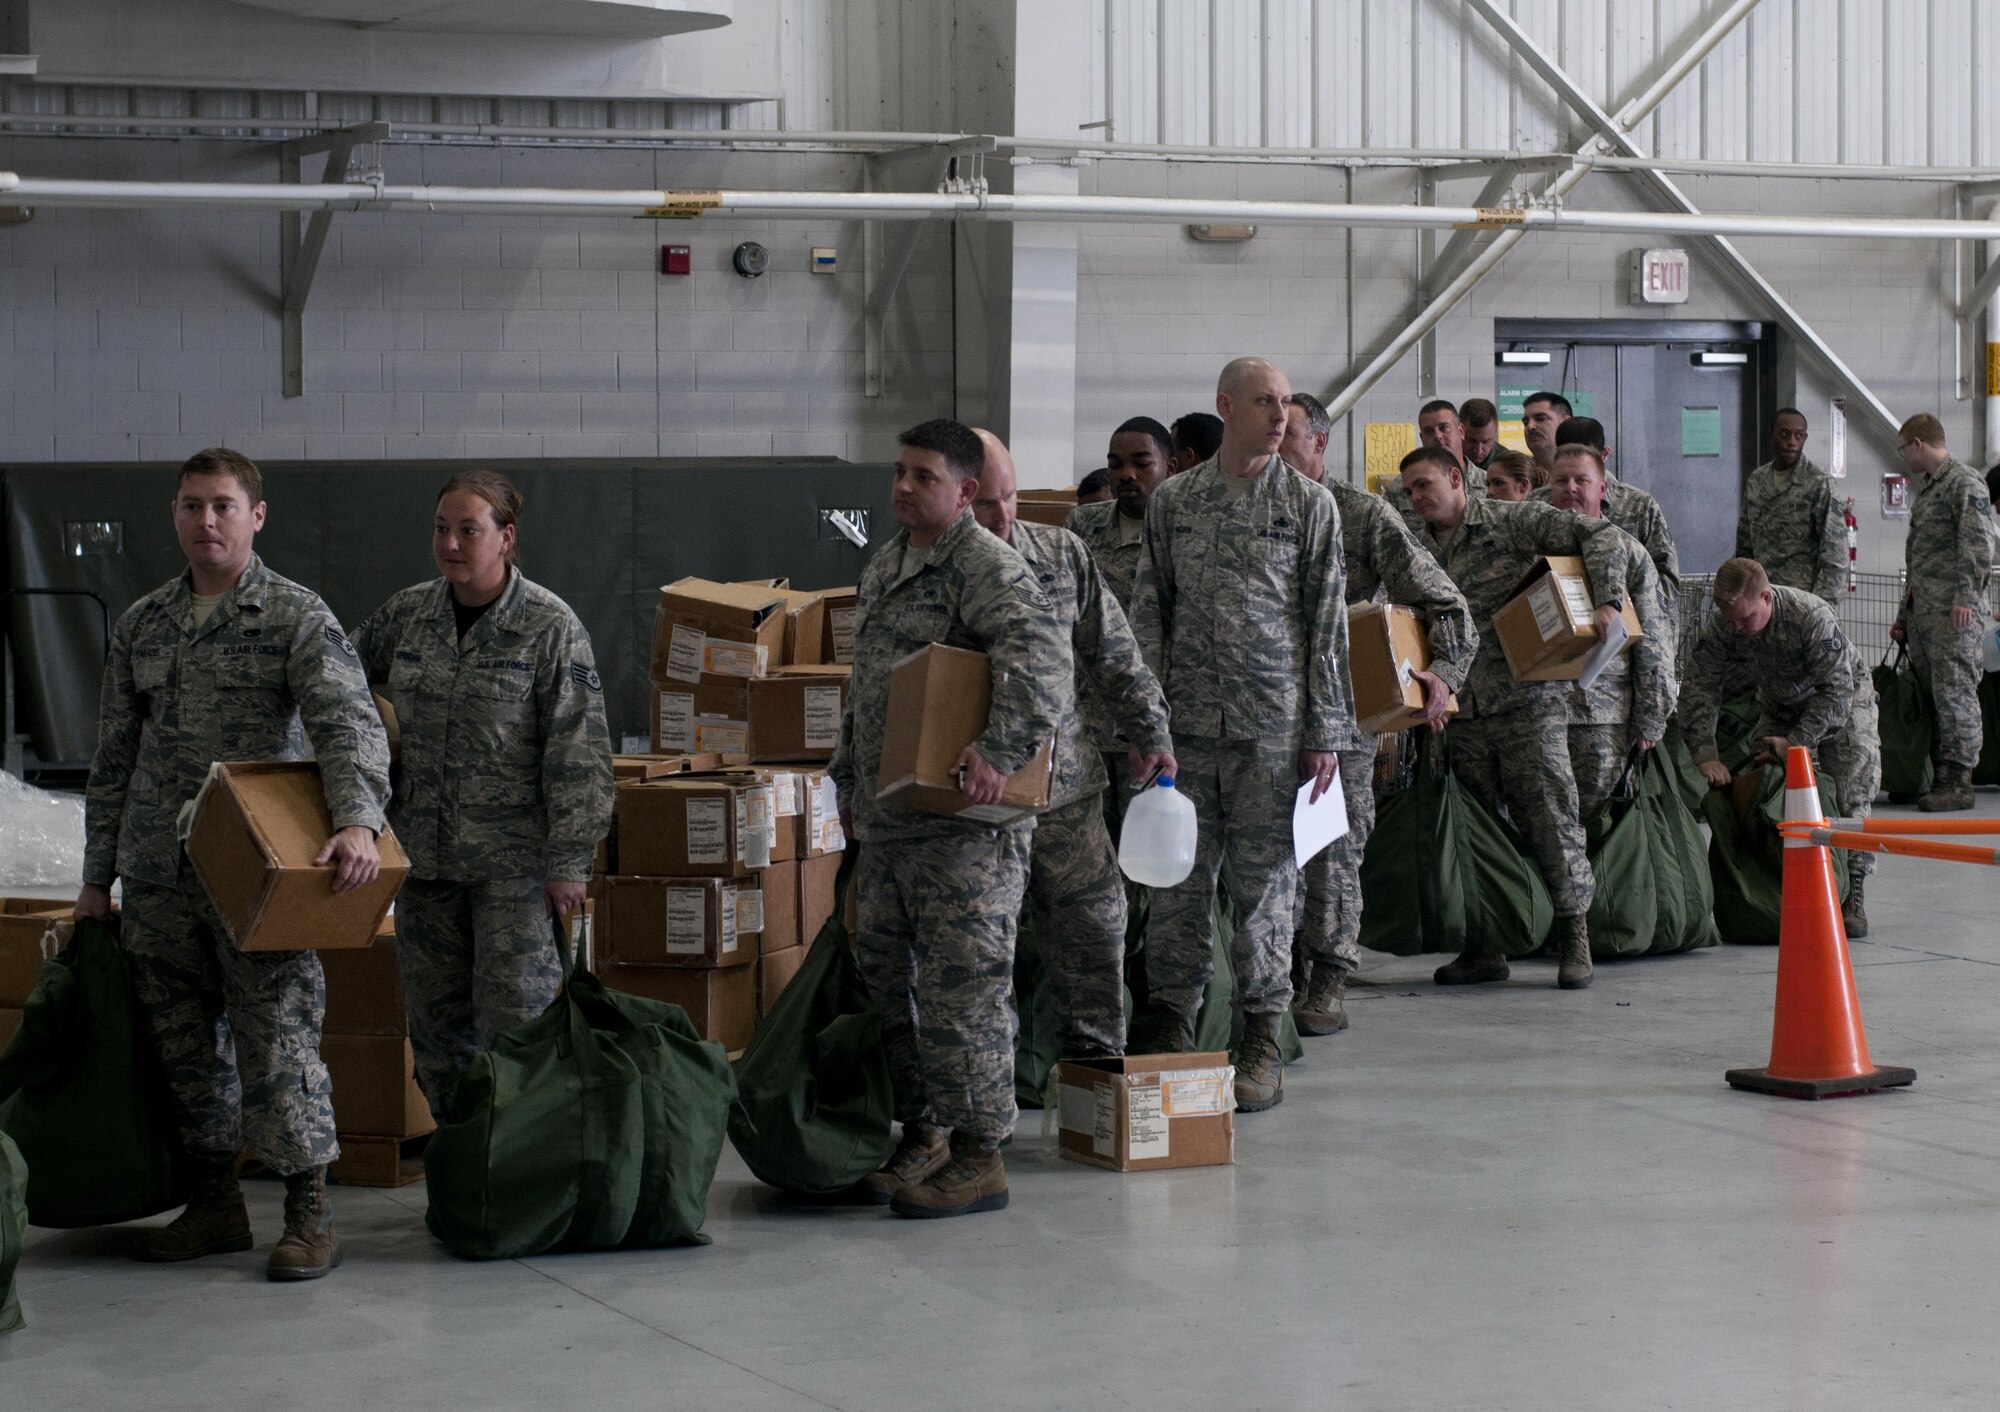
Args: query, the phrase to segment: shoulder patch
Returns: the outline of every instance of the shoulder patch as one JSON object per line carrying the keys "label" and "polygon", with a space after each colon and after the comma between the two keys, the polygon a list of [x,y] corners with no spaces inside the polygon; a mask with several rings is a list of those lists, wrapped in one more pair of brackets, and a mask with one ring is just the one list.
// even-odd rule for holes
{"label": "shoulder patch", "polygon": [[1014,584],[1014,593],[1026,605],[1039,611],[1052,611],[1053,607],[1052,601],[1029,581],[1025,579],[1017,579]]}
{"label": "shoulder patch", "polygon": [[573,661],[570,668],[570,674],[573,680],[593,693],[601,693],[602,683],[599,674],[582,663]]}
{"label": "shoulder patch", "polygon": [[329,624],[322,631],[327,642],[350,658],[358,655],[348,638],[339,628]]}

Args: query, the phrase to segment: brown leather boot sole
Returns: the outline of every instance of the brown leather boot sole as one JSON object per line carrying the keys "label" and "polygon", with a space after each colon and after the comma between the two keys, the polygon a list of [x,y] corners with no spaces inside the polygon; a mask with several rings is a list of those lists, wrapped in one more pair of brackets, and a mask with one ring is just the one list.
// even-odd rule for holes
{"label": "brown leather boot sole", "polygon": [[947,1186],[936,1180],[944,1171],[895,1193],[889,1204],[892,1213],[898,1216],[917,1219],[939,1219],[1004,1209],[1009,1201],[1004,1165],[997,1163],[972,1180]]}
{"label": "brown leather boot sole", "polygon": [[[296,1282],[323,1278],[342,1263],[343,1253],[337,1236],[330,1228],[314,1246],[323,1245],[324,1249],[310,1250],[303,1242],[282,1240],[274,1248],[267,1267],[267,1279],[276,1282]],[[285,1263],[280,1264],[280,1257],[290,1250],[309,1259],[318,1255],[319,1264],[290,1263],[296,1256],[288,1257]]]}

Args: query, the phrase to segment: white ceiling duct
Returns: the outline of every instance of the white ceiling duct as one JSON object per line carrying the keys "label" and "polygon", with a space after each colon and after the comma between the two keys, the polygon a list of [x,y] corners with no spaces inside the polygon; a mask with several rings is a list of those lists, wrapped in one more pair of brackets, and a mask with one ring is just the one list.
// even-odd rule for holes
{"label": "white ceiling duct", "polygon": [[619,39],[651,39],[721,27],[731,19],[712,5],[695,9],[696,0],[234,0],[240,4],[304,19],[334,22],[357,27],[439,32],[557,35]]}

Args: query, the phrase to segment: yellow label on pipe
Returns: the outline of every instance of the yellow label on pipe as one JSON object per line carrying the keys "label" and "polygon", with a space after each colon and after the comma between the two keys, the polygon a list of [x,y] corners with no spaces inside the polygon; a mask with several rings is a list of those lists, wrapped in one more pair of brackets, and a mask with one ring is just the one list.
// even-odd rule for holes
{"label": "yellow label on pipe", "polygon": [[1985,346],[1985,382],[1984,395],[1991,397],[2000,396],[2000,343],[1988,342]]}

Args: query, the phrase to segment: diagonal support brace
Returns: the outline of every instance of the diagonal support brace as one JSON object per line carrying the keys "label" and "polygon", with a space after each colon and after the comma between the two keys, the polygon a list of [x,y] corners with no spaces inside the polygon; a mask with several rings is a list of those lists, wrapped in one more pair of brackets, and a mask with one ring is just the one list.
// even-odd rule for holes
{"label": "diagonal support brace", "polygon": [[[308,222],[299,211],[281,214],[281,286],[279,307],[283,328],[283,396],[290,398],[303,395],[303,316],[334,217],[332,209],[313,211]],[[321,180],[331,180],[345,173],[357,145],[382,141],[392,134],[389,123],[370,122],[283,143],[280,152],[281,180],[294,184],[302,183],[302,158],[322,152],[327,156]]]}

